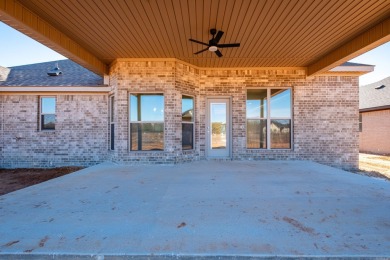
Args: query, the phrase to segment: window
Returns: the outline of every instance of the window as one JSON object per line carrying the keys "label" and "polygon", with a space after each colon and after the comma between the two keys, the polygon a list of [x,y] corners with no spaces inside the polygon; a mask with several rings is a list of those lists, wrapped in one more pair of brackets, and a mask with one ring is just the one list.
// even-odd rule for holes
{"label": "window", "polygon": [[190,150],[194,148],[194,98],[192,97],[183,95],[182,98],[182,150]]}
{"label": "window", "polygon": [[362,113],[359,113],[359,132],[362,132]]}
{"label": "window", "polygon": [[246,114],[247,124],[247,149],[290,149],[291,147],[291,100],[291,88],[263,88],[261,89],[248,89],[247,92]]}
{"label": "window", "polygon": [[55,126],[56,116],[55,114],[56,110],[56,98],[54,97],[41,97],[41,100],[40,105],[41,103],[40,112],[40,121],[41,119],[40,125],[40,129],[43,130],[55,130]]}
{"label": "window", "polygon": [[164,98],[163,94],[130,94],[130,151],[149,151],[153,150],[162,151],[164,150]]}
{"label": "window", "polygon": [[114,150],[114,140],[115,134],[114,129],[115,131],[114,116],[114,96],[111,96],[110,99],[110,109],[109,113],[110,117],[110,150]]}

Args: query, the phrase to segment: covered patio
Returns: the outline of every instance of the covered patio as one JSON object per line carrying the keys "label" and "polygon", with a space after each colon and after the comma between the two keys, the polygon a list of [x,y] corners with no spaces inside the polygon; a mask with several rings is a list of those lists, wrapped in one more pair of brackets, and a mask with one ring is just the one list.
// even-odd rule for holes
{"label": "covered patio", "polygon": [[194,257],[262,257],[266,258],[331,257],[339,258],[354,257],[374,258],[379,257],[390,257],[390,185],[388,181],[358,175],[312,162],[302,161],[217,161],[213,160],[171,165],[153,165],[125,166],[112,163],[105,163],[53,180],[5,195],[0,197],[0,258],[12,257],[16,259],[59,259],[69,257],[107,259],[135,256],[143,256],[148,259],[183,256]]}

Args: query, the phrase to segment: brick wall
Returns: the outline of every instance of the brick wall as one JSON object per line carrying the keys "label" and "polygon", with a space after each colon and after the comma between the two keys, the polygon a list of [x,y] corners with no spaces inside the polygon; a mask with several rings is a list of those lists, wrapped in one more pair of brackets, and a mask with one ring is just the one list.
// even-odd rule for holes
{"label": "brick wall", "polygon": [[[150,61],[148,62],[119,60],[111,67],[111,76],[114,90],[118,104],[117,133],[116,140],[118,149],[115,153],[117,161],[137,163],[173,163],[192,160],[205,159],[205,145],[206,98],[210,96],[223,96],[230,97],[232,101],[232,159],[246,159],[251,160],[274,159],[312,160],[321,163],[342,168],[349,169],[358,168],[358,76],[325,75],[306,78],[304,69],[248,69],[242,70],[222,69],[216,70],[198,69],[178,61]],[[293,97],[293,150],[258,150],[246,149],[246,88],[251,87],[292,87]],[[128,96],[130,92],[157,92],[164,93],[166,109],[165,114],[165,152],[135,152],[129,151]],[[195,96],[195,149],[191,151],[181,151],[181,98],[182,94]]]}
{"label": "brick wall", "polygon": [[1,156],[0,167],[12,168],[17,167],[48,167],[73,165],[82,166],[87,166],[102,162],[106,160],[108,147],[107,144],[108,133],[107,128],[108,121],[107,120],[107,95],[56,95],[56,129],[53,131],[39,131],[38,118],[39,120],[39,96],[35,95],[2,95],[0,98],[1,115],[0,120],[0,134],[1,138],[0,147]]}
{"label": "brick wall", "polygon": [[[163,62],[117,62],[111,67],[110,75],[112,79],[111,83],[114,87],[113,93],[115,96],[116,107],[115,120],[115,129],[116,133],[115,138],[115,151],[111,152],[113,160],[120,162],[143,163],[176,163],[179,149],[181,148],[181,143],[179,144],[177,129],[178,123],[177,115],[180,108],[177,105],[180,98],[175,87],[175,62]],[[165,105],[165,132],[164,141],[165,151],[129,151],[129,93],[163,93]]]}
{"label": "brick wall", "polygon": [[365,153],[384,154],[390,154],[390,109],[386,110],[366,112],[362,113],[362,132],[360,132],[360,140],[359,138],[360,151]]}
{"label": "brick wall", "polygon": [[[55,132],[38,132],[38,96],[28,95],[6,95],[0,96],[2,112],[0,120],[1,137],[0,152],[2,156],[1,167],[17,167],[75,165],[90,165],[107,160],[123,163],[175,163],[196,160],[206,159],[206,103],[207,97],[223,96],[231,98],[232,112],[232,158],[238,160],[261,160],[268,159],[297,160],[310,160],[341,168],[350,169],[358,167],[358,76],[324,75],[306,78],[305,69],[199,69],[176,60],[158,61],[134,61],[119,58],[110,68],[110,76],[111,92],[106,95],[57,95],[57,123]],[[291,87],[293,98],[293,143],[291,150],[258,150],[246,148],[246,89],[255,87]],[[129,151],[129,93],[153,93],[164,93],[165,111],[164,130],[164,151]],[[181,144],[181,95],[189,95],[195,97],[195,149],[182,151]],[[115,151],[109,151],[108,98],[111,94],[115,98]]]}
{"label": "brick wall", "polygon": [[294,141],[295,150],[299,159],[306,159],[329,165],[347,169],[358,169],[358,140],[359,136],[358,127],[358,106],[359,102],[358,91],[358,77],[344,76],[318,76],[301,83],[294,88]]}

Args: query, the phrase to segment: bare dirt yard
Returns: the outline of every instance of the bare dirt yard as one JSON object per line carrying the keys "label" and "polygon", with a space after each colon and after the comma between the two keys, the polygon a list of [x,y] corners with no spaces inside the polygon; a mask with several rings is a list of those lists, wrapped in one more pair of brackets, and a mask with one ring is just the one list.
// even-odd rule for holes
{"label": "bare dirt yard", "polygon": [[360,173],[367,175],[377,177],[385,178],[390,180],[390,156],[378,155],[360,153],[359,156],[359,168],[362,172]]}
{"label": "bare dirt yard", "polygon": [[39,169],[0,169],[0,196],[10,192],[24,188],[33,185],[55,178],[74,172],[78,170],[82,169],[82,167],[59,167],[61,168]]}

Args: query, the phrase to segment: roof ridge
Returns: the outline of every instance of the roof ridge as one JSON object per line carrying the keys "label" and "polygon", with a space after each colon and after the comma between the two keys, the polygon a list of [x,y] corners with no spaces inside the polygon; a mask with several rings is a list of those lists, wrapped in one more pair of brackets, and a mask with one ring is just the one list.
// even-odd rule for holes
{"label": "roof ridge", "polygon": [[64,62],[71,61],[70,59],[64,59],[60,60],[56,60],[43,62],[35,63],[20,65],[7,67],[11,69],[13,68],[17,68],[27,66],[39,65],[43,65],[47,63],[47,64],[60,62]]}
{"label": "roof ridge", "polygon": [[390,84],[390,76],[389,76],[387,77],[386,77],[378,81],[368,84],[360,86],[361,88],[364,87],[376,85],[382,85],[384,81],[386,84],[388,80],[389,81],[388,83]]}

